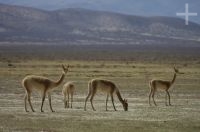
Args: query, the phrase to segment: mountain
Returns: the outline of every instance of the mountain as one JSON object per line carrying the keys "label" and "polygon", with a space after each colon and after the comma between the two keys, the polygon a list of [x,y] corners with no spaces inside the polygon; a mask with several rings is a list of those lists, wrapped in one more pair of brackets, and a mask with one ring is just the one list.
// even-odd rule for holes
{"label": "mountain", "polygon": [[[50,10],[55,10],[65,8],[82,8],[94,10],[104,11],[115,12],[134,15],[145,16],[165,16],[176,17],[176,13],[179,12],[184,12],[185,10],[185,3],[189,3],[189,11],[191,12],[195,12],[200,13],[200,1],[198,0],[125,0],[127,1],[121,0],[0,0],[0,3],[25,6],[33,7],[41,9]],[[195,22],[200,23],[200,17],[190,17],[190,21],[191,20]]]}
{"label": "mountain", "polygon": [[168,17],[143,17],[139,16],[127,15],[103,11],[96,11],[77,8],[62,9],[53,11],[47,11],[33,8],[29,7],[15,6],[0,4],[0,41],[16,41],[59,42],[73,43],[78,44],[78,43],[85,44],[91,43],[108,44],[106,43],[115,44],[131,44],[154,43],[166,43],[162,41],[166,38],[168,42],[173,39],[182,40],[191,40],[200,41],[200,25],[190,22],[189,26],[185,26],[184,20],[178,18]]}

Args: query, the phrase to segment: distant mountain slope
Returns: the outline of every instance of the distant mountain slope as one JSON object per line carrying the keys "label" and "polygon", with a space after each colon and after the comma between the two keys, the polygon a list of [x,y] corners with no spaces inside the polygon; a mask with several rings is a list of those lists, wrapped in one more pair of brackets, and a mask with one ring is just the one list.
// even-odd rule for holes
{"label": "distant mountain slope", "polygon": [[[0,3],[2,3],[14,5],[18,5],[32,7],[48,10],[55,10],[65,8],[82,8],[96,10],[104,11],[117,12],[126,14],[148,16],[169,16],[176,17],[176,12],[181,12],[185,11],[185,3],[189,3],[189,11],[191,12],[195,12],[200,13],[200,1],[198,0],[124,0],[73,0],[0,0]],[[200,24],[200,17],[190,17],[190,20],[194,21]]]}
{"label": "distant mountain slope", "polygon": [[108,12],[87,10],[78,8],[74,9],[74,8],[62,10],[50,11],[46,11],[32,8],[17,6],[12,6],[0,4],[0,41],[64,41],[68,42],[87,41],[96,41],[104,43],[105,41],[114,43],[116,41],[122,43],[126,40],[134,41],[138,41],[140,43],[145,40],[153,39],[166,38],[171,39],[175,38],[192,40],[190,39],[199,40],[200,38],[200,25],[191,22],[189,26],[185,26],[184,22],[182,19],[167,17],[145,17],[126,15]]}

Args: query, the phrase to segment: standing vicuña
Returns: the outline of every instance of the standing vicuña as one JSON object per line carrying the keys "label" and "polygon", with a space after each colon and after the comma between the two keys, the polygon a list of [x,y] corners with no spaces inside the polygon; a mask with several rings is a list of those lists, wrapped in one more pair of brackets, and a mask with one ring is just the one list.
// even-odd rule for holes
{"label": "standing vicu\u00f1a", "polygon": [[185,74],[180,72],[179,71],[178,69],[174,67],[174,76],[172,80],[171,81],[161,80],[156,80],[158,79],[154,80],[151,80],[149,84],[150,88],[149,101],[149,105],[151,105],[150,101],[151,97],[152,96],[154,104],[156,105],[156,103],[154,99],[154,96],[157,89],[165,90],[166,92],[166,96],[165,101],[166,105],[168,105],[167,102],[167,95],[169,99],[169,105],[171,105],[170,100],[170,96],[169,91],[168,91],[171,86],[172,88],[172,86],[174,83],[176,79],[176,75],[179,74]]}
{"label": "standing vicu\u00f1a", "polygon": [[84,110],[86,110],[86,104],[89,97],[90,97],[90,99],[91,105],[93,110],[95,111],[95,109],[93,105],[93,98],[97,91],[98,90],[100,90],[106,93],[107,94],[106,103],[106,112],[107,110],[107,105],[109,94],[111,97],[112,102],[115,112],[116,110],[114,103],[113,94],[113,93],[117,93],[116,94],[119,100],[122,104],[125,112],[126,111],[128,110],[128,104],[126,99],[122,99],[121,95],[119,91],[119,90],[114,83],[108,80],[98,79],[93,79],[89,81],[88,86],[88,94],[85,100],[85,105]]}
{"label": "standing vicu\u00f1a", "polygon": [[27,76],[23,79],[22,84],[25,89],[25,99],[24,97],[25,105],[25,111],[28,112],[26,104],[27,98],[29,103],[29,104],[33,112],[34,112],[34,110],[31,103],[31,97],[30,99],[31,94],[34,89],[39,92],[41,92],[42,97],[41,112],[43,112],[43,105],[47,92],[48,94],[48,96],[50,108],[52,112],[54,112],[51,105],[51,97],[50,92],[54,90],[57,86],[61,84],[64,79],[65,75],[68,71],[69,65],[66,67],[65,67],[62,65],[63,72],[59,80],[58,81],[54,81],[42,76],[30,75]]}
{"label": "standing vicu\u00f1a", "polygon": [[[64,106],[65,108],[69,108],[69,95],[71,95],[71,107],[72,109],[73,95],[75,90],[75,86],[73,82],[68,82],[64,84],[63,88],[62,93],[64,97]],[[66,96],[68,96],[68,98],[66,101]]]}

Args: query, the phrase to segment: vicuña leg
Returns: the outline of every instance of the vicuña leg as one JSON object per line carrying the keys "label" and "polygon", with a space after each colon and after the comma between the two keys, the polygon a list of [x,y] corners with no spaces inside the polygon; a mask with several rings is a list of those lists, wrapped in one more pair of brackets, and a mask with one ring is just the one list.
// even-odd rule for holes
{"label": "vicu\u00f1a leg", "polygon": [[114,102],[113,94],[111,94],[111,98],[114,110],[117,111],[115,107]]}
{"label": "vicu\u00f1a leg", "polygon": [[72,109],[73,97],[73,91],[71,94],[71,107]]}
{"label": "vicu\u00f1a leg", "polygon": [[84,109],[86,112],[86,106],[88,98],[91,96],[91,92],[90,90],[85,100],[85,104]]}
{"label": "vicu\u00f1a leg", "polygon": [[31,108],[32,112],[35,112],[31,103],[30,93],[26,94],[28,95],[28,101]]}
{"label": "vicu\u00f1a leg", "polygon": [[155,106],[157,106],[157,105],[154,99],[155,93],[155,89],[152,94],[153,101]]}
{"label": "vicu\u00f1a leg", "polygon": [[169,104],[171,107],[170,96],[170,95],[168,91],[166,91],[169,99]]}
{"label": "vicu\u00f1a leg", "polygon": [[91,104],[93,111],[96,111],[93,105],[93,99],[96,92],[97,91],[93,91],[93,92],[90,99]]}
{"label": "vicu\u00f1a leg", "polygon": [[48,97],[50,108],[52,112],[56,112],[52,109],[51,99],[51,95],[52,94],[48,93]]}
{"label": "vicu\u00f1a leg", "polygon": [[106,111],[108,111],[107,106],[109,95],[110,94],[107,94],[106,103]]}
{"label": "vicu\u00f1a leg", "polygon": [[67,106],[66,95],[65,93],[64,96],[64,101],[63,99],[64,103],[64,108],[68,107]]}
{"label": "vicu\u00f1a leg", "polygon": [[67,91],[67,108],[69,108],[69,93]]}
{"label": "vicu\u00f1a leg", "polygon": [[28,112],[29,112],[27,109],[27,93],[25,93],[24,101],[25,105],[25,111]]}
{"label": "vicu\u00f1a leg", "polygon": [[151,89],[150,88],[149,99],[149,104],[151,107],[151,98],[153,90]]}
{"label": "vicu\u00f1a leg", "polygon": [[41,112],[45,112],[43,110],[43,106],[45,99],[46,95],[45,91],[42,96],[42,101],[41,108]]}
{"label": "vicu\u00f1a leg", "polygon": [[168,102],[167,97],[168,96],[166,91],[165,100],[165,105],[168,106]]}

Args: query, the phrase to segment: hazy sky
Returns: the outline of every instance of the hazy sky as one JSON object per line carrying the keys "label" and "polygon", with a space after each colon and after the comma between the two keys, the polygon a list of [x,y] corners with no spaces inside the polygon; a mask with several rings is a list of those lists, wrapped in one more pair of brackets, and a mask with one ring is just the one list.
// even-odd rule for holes
{"label": "hazy sky", "polygon": [[[183,12],[185,7],[185,3],[189,3],[189,10],[192,12],[196,12],[200,14],[200,0],[0,0],[0,3],[12,4],[19,5],[28,6],[49,10],[54,10],[64,8],[83,8],[97,10],[103,10],[115,12],[120,12],[120,13],[137,15],[154,16],[171,16],[176,17],[176,12]],[[194,20],[200,22],[200,16],[196,17],[191,17],[193,21]]]}

